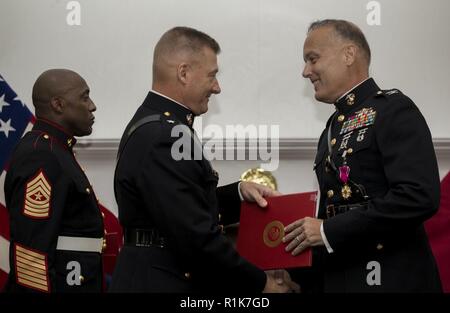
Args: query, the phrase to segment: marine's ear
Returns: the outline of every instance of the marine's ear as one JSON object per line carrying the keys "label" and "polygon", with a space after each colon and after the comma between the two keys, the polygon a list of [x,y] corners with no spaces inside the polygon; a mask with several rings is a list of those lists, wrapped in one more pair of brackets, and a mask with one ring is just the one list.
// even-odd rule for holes
{"label": "marine's ear", "polygon": [[355,62],[357,55],[357,54],[359,51],[355,44],[346,44],[344,48],[344,61],[347,66],[351,66]]}
{"label": "marine's ear", "polygon": [[188,80],[188,74],[190,67],[191,66],[187,63],[180,63],[177,67],[177,79],[184,84],[187,84]]}
{"label": "marine's ear", "polygon": [[52,111],[59,114],[63,113],[65,105],[65,100],[62,98],[58,96],[57,96],[50,98],[50,107]]}

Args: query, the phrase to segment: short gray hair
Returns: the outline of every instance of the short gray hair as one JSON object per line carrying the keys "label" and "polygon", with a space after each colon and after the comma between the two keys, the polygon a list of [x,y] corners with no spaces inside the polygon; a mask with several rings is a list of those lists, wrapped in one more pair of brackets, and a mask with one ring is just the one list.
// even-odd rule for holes
{"label": "short gray hair", "polygon": [[158,53],[160,49],[185,49],[194,53],[198,52],[205,46],[213,50],[216,54],[220,53],[221,49],[217,41],[210,36],[205,33],[189,27],[178,26],[171,29],[164,33],[160,40],[158,42],[155,48],[155,54],[159,54]]}
{"label": "short gray hair", "polygon": [[319,28],[328,26],[333,27],[334,30],[341,38],[346,39],[354,43],[360,47],[364,53],[369,65],[371,60],[371,51],[368,43],[365,36],[359,27],[352,23],[348,21],[335,19],[325,19],[323,20],[319,20],[312,23],[311,24],[308,29],[308,33],[314,30]]}

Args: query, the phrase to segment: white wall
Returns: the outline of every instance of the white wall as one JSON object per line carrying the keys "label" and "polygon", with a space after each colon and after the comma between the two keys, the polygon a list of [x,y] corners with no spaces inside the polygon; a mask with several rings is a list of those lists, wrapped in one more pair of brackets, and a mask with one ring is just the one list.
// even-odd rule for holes
{"label": "white wall", "polygon": [[[450,107],[447,102],[450,97],[450,35],[450,0],[380,0],[381,26],[369,26],[367,22],[367,0],[125,0],[81,0],[81,26],[69,26],[66,22],[68,0],[0,0],[0,73],[23,101],[31,107],[31,88],[38,75],[48,68],[61,67],[74,69],[86,79],[91,88],[91,94],[98,107],[93,135],[87,140],[92,146],[78,148],[79,158],[86,170],[102,203],[114,210],[115,205],[112,186],[116,144],[126,124],[145,96],[151,84],[151,58],[154,45],[164,31],[176,25],[191,26],[207,32],[219,41],[223,51],[219,57],[220,72],[219,78],[223,92],[211,100],[209,113],[202,119],[203,127],[214,124],[224,127],[228,125],[280,125],[281,139],[294,139],[300,141],[309,138],[317,140],[326,120],[332,111],[332,106],[316,103],[313,99],[312,87],[300,75],[303,64],[301,49],[309,23],[320,18],[346,18],[359,25],[365,33],[372,48],[373,59],[371,72],[382,88],[400,88],[414,100],[425,116],[435,139],[450,138]],[[280,166],[275,173],[281,191],[286,193],[311,190],[315,188],[315,178],[312,170],[313,152],[310,145],[303,145],[293,157],[282,157]],[[221,174],[220,184],[229,183],[239,178],[243,171],[258,163],[250,161],[216,161],[212,163]],[[438,148],[438,153],[441,176],[450,170],[449,140],[444,140]],[[105,149],[101,148],[101,139],[111,139],[113,143]],[[288,151],[297,151],[293,145]]]}
{"label": "white wall", "polygon": [[[272,173],[278,181],[278,189],[283,193],[293,193],[317,190],[317,186],[315,174],[312,169],[314,160],[314,143],[299,140],[296,144],[292,144],[280,152],[280,161],[278,169]],[[111,144],[109,148],[104,150],[96,148],[87,149],[83,148],[78,148],[77,153],[77,157],[80,163],[85,169],[88,176],[100,201],[113,212],[117,212],[117,206],[114,199],[113,189],[112,185],[115,165],[115,160],[116,152],[115,148],[116,144]],[[256,167],[260,165],[261,161],[239,161],[213,161],[212,165],[219,173],[219,185],[223,185],[237,181],[243,172],[250,168]],[[450,170],[450,141],[435,143],[438,160],[440,176],[442,180]]]}
{"label": "white wall", "polygon": [[219,76],[223,92],[212,100],[210,112],[205,118],[205,126],[209,124],[279,124],[282,138],[317,138],[332,109],[330,105],[318,104],[313,100],[312,87],[300,75],[303,64],[301,50],[308,24],[315,19],[328,17],[349,19],[358,24],[366,34],[373,51],[372,73],[382,88],[400,88],[416,102],[430,124],[434,139],[450,137],[450,125],[447,121],[450,111],[447,101],[450,97],[450,37],[448,33],[450,26],[450,1],[446,0],[379,0],[381,26],[367,25],[367,0],[127,0],[81,0],[81,26],[69,26],[66,22],[68,0],[0,0],[0,72],[24,102],[31,106],[31,88],[38,75],[46,69],[54,67],[67,67],[75,70],[85,77],[92,90],[92,96],[98,106],[97,121],[92,138],[119,138],[127,122],[148,91],[151,82],[150,71],[153,46],[165,30],[176,25],[184,25],[200,28],[220,41],[223,51],[219,58],[221,72]]}

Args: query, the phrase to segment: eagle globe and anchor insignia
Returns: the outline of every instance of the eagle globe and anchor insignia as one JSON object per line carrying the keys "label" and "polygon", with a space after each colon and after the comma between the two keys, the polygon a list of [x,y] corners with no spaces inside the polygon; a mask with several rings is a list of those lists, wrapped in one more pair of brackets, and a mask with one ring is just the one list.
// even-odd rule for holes
{"label": "eagle globe and anchor insignia", "polygon": [[273,248],[277,247],[282,241],[282,239],[284,236],[284,225],[279,221],[276,220],[271,222],[266,225],[263,234],[263,240],[266,246]]}

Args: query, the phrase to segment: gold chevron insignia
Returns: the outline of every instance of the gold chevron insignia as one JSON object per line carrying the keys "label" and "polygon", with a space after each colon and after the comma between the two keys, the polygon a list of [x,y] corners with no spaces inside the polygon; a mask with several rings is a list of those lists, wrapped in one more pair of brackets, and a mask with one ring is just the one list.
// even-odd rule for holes
{"label": "gold chevron insignia", "polygon": [[42,169],[37,175],[28,182],[26,186],[24,206],[23,210],[23,214],[32,218],[41,219],[49,217],[50,213],[50,208],[51,192],[52,188],[50,183],[47,179]]}

